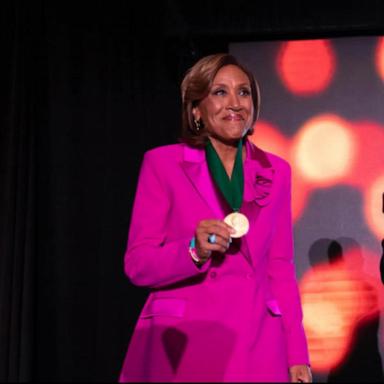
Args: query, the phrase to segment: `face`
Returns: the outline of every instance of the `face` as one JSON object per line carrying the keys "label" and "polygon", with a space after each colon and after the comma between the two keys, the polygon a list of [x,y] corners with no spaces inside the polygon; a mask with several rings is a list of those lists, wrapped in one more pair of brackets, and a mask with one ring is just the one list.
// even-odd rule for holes
{"label": "face", "polygon": [[208,95],[193,109],[194,118],[198,120],[202,120],[210,136],[227,143],[235,142],[244,136],[247,130],[251,127],[254,110],[250,82],[247,76],[241,69],[234,65],[228,65],[221,68],[216,75]]}

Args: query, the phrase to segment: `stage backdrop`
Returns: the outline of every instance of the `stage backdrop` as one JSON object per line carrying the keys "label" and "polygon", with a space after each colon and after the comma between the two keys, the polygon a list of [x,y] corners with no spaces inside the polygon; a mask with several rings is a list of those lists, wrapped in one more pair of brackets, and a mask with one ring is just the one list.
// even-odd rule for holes
{"label": "stage backdrop", "polygon": [[238,57],[254,72],[261,89],[261,112],[252,139],[261,148],[279,155],[291,164],[293,177],[292,198],[297,269],[303,303],[305,326],[308,336],[314,378],[332,381],[367,379],[373,381],[382,379],[382,363],[384,359],[383,286],[380,281],[379,264],[382,251],[381,241],[384,237],[383,195],[384,189],[384,38],[380,36],[366,36],[325,39],[236,43],[230,44],[229,51]]}

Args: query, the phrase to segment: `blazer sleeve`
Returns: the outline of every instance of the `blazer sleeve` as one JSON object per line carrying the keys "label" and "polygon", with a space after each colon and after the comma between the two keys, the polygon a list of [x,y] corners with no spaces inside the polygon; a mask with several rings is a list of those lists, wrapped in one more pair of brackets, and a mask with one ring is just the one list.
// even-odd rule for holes
{"label": "blazer sleeve", "polygon": [[302,322],[303,318],[301,300],[296,277],[294,258],[293,229],[291,209],[291,169],[288,163],[284,162],[282,165],[282,171],[283,179],[281,182],[281,190],[279,191],[280,207],[278,214],[276,230],[272,239],[269,256],[269,266],[268,275],[272,291],[278,301],[281,309],[288,353],[288,360],[289,366],[305,364],[309,364],[309,358],[307,342]]}
{"label": "blazer sleeve", "polygon": [[193,235],[192,233],[186,238],[175,241],[167,241],[166,236],[167,221],[170,205],[170,195],[164,180],[164,173],[170,170],[160,168],[152,150],[145,153],[140,172],[132,213],[127,246],[124,259],[124,266],[125,272],[129,279],[134,285],[152,288],[157,288],[175,283],[185,279],[205,272],[209,267],[210,261],[198,268],[193,261],[189,253],[189,241]]}

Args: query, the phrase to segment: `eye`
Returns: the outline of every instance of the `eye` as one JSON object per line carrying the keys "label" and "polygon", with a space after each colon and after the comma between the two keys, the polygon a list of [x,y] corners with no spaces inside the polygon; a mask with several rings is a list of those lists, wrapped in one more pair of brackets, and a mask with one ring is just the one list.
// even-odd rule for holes
{"label": "eye", "polygon": [[244,88],[240,89],[240,93],[239,91],[240,96],[250,96],[251,94],[251,93],[250,89],[246,88]]}
{"label": "eye", "polygon": [[226,94],[226,92],[223,88],[219,88],[212,91],[213,96],[214,95],[221,96]]}

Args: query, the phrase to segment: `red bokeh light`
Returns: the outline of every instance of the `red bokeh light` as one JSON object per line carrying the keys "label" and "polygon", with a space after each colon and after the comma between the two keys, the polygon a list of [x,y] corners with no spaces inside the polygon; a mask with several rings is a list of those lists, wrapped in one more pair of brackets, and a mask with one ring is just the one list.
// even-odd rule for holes
{"label": "red bokeh light", "polygon": [[357,157],[360,161],[355,162],[351,173],[345,178],[344,182],[358,187],[363,190],[367,188],[377,177],[383,173],[384,165],[384,152],[383,148],[384,144],[384,126],[372,121],[361,121],[353,123],[353,130],[358,146],[358,150]]}
{"label": "red bokeh light", "polygon": [[330,41],[321,39],[317,40],[290,41],[283,44],[277,57],[277,71],[280,76],[283,83],[289,91],[296,95],[307,96],[319,93],[326,89],[333,77],[335,70],[335,56]]}

